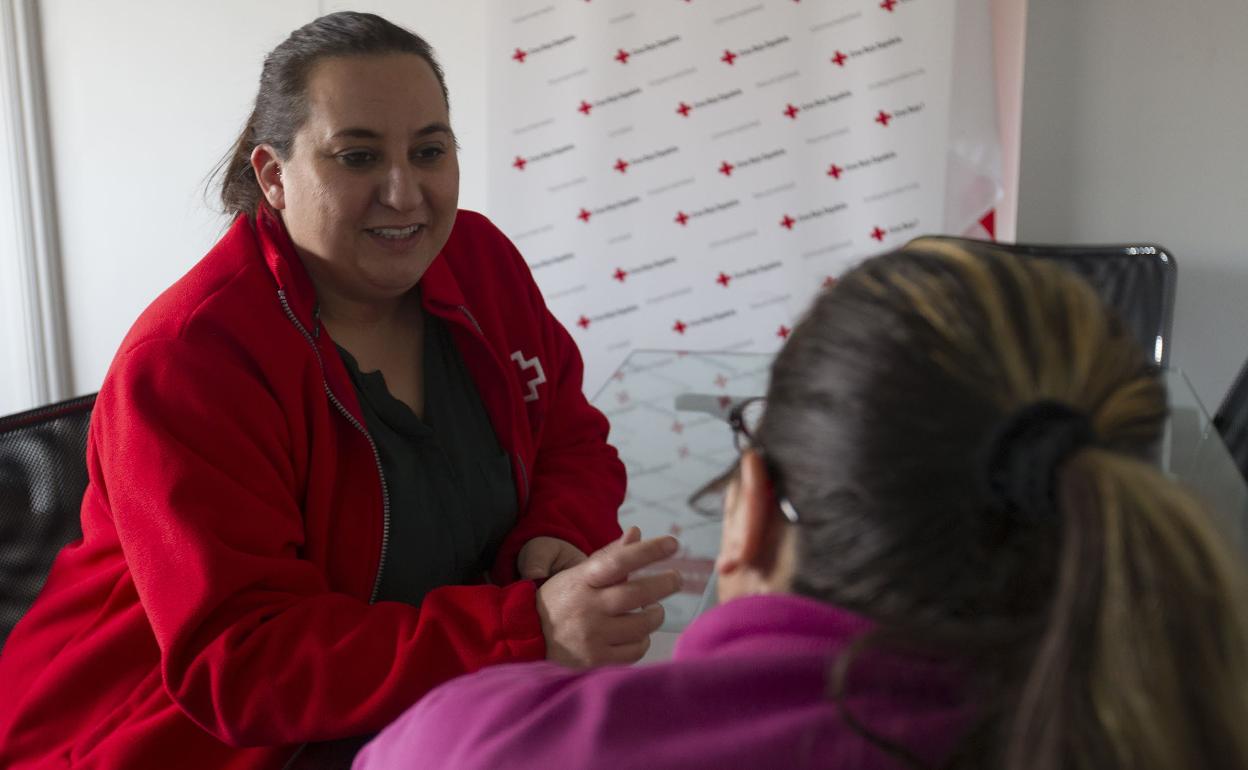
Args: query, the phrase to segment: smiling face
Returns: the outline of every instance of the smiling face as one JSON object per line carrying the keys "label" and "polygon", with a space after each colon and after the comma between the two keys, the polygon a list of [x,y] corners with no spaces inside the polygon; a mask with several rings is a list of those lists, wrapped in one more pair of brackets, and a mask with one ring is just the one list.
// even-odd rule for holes
{"label": "smiling face", "polygon": [[295,135],[290,157],[280,161],[267,146],[257,147],[252,160],[268,203],[279,211],[294,244],[322,298],[355,304],[387,304],[412,289],[448,240],[458,208],[459,167],[447,106],[434,71],[423,58],[410,54],[326,58],[314,66],[306,81],[307,119]]}

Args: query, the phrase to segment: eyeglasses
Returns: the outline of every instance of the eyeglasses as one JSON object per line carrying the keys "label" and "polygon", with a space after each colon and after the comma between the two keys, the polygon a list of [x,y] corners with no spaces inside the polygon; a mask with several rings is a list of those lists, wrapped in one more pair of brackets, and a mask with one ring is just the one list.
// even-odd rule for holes
{"label": "eyeglasses", "polygon": [[[750,447],[766,458],[766,453],[755,436],[766,408],[766,398],[754,397],[738,402],[728,413],[727,421],[732,431],[734,446],[739,453]],[[688,498],[687,503],[696,512],[707,517],[720,517],[723,511],[724,495],[730,482],[737,472],[740,462],[739,458],[732,466],[696,491]],[[776,500],[779,508],[788,521],[795,524],[799,522],[798,512],[788,499],[777,491]],[[774,483],[778,484],[778,472],[773,463],[767,462],[767,470]]]}

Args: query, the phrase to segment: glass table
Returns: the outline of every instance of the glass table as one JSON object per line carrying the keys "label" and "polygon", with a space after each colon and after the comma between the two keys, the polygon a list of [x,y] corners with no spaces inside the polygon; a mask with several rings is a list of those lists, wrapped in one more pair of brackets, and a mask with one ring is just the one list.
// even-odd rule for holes
{"label": "glass table", "polygon": [[[720,544],[720,521],[696,513],[685,503],[690,494],[731,465],[737,457],[726,418],[733,405],[744,399],[765,394],[772,354],[641,350],[630,354],[592,401],[611,421],[610,442],[618,449],[628,474],[628,493],[619,513],[621,527],[638,526],[645,537],[672,533],[682,544],[676,556],[655,569],[677,568],[685,578],[682,591],[664,602],[667,617],[655,644],[662,654],[674,635],[714,601],[714,563]],[[1225,521],[1228,535],[1242,547],[1248,545],[1248,487],[1183,372],[1171,369],[1164,373],[1172,411],[1161,447],[1160,465],[1194,491]]]}
{"label": "glass table", "polygon": [[1178,368],[1165,371],[1170,413],[1160,458],[1163,469],[1197,495],[1222,522],[1225,533],[1240,550],[1248,550],[1248,485],[1212,421],[1210,414],[1199,399],[1186,375]]}

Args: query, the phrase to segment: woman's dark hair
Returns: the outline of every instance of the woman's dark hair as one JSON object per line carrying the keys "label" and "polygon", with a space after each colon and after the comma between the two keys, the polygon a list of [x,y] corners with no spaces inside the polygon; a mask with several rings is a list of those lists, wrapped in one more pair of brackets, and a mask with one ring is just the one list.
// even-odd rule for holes
{"label": "woman's dark hair", "polygon": [[443,72],[430,45],[421,37],[374,14],[354,12],[339,12],[323,16],[296,30],[265,57],[254,108],[233,148],[219,167],[221,178],[221,202],[227,215],[255,214],[262,196],[249,160],[252,152],[260,144],[270,144],[282,159],[289,157],[295,135],[307,117],[306,89],[309,73],[321,59],[348,56],[372,56],[403,53],[419,56],[431,66],[449,106],[449,97]]}
{"label": "woman's dark hair", "polygon": [[[860,612],[878,622],[873,644],[928,650],[966,663],[980,714],[949,766],[967,768],[1248,768],[1248,596],[1241,564],[1210,515],[1151,462],[1167,416],[1166,393],[1155,367],[1086,283],[1059,267],[977,246],[921,239],[896,252],[868,260],[819,297],[776,359],[758,439],[784,493],[801,514],[794,591]],[[1030,512],[1002,504],[983,479],[1000,427],[1038,403],[1080,419],[1093,438],[1060,461],[1049,477],[1051,504]],[[842,698],[849,655],[837,667],[831,688],[852,726],[916,766],[903,748],[856,725]]]}

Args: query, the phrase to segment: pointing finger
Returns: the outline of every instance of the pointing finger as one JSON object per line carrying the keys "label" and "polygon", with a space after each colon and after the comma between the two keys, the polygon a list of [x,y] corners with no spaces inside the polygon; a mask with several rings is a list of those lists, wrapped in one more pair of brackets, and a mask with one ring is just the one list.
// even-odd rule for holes
{"label": "pointing finger", "polygon": [[617,615],[654,604],[678,591],[682,583],[682,579],[679,573],[673,570],[634,579],[603,590],[602,595],[603,607],[608,614]]}
{"label": "pointing finger", "polygon": [[604,588],[626,580],[631,572],[667,558],[676,553],[678,544],[674,537],[664,536],[613,548],[605,549],[595,554],[585,566],[587,583],[592,587]]}

